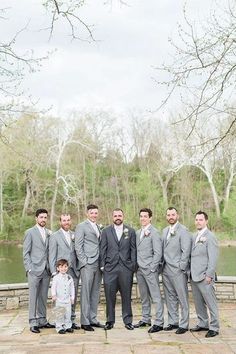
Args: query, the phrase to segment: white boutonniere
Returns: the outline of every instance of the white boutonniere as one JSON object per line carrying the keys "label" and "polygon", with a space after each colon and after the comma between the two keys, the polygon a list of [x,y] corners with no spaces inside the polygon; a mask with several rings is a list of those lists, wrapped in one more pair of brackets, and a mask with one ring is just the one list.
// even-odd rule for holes
{"label": "white boutonniere", "polygon": [[207,238],[205,236],[201,236],[199,239],[198,243],[202,243],[202,245],[205,241],[206,243]]}
{"label": "white boutonniere", "polygon": [[75,237],[74,233],[71,233],[71,241],[73,241],[74,243]]}
{"label": "white boutonniere", "polygon": [[151,233],[150,230],[145,230],[144,233],[144,237],[148,237],[150,234]]}
{"label": "white boutonniere", "polygon": [[125,228],[123,231],[125,238],[126,239],[130,238],[129,237],[129,232],[128,228]]}
{"label": "white boutonniere", "polygon": [[104,228],[103,224],[99,224],[98,226],[101,232]]}
{"label": "white boutonniere", "polygon": [[52,230],[47,230],[47,232],[46,237],[50,237],[52,234],[53,233]]}

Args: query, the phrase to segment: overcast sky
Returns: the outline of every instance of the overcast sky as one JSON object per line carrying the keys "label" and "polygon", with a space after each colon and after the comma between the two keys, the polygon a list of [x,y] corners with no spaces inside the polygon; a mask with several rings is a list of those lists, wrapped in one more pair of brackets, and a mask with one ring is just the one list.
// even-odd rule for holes
{"label": "overcast sky", "polygon": [[[104,5],[105,0],[88,0],[86,5],[81,10],[81,18],[88,24],[93,24],[93,34],[98,41],[91,43],[76,40],[72,41],[68,35],[69,29],[59,23],[51,40],[48,41],[49,35],[48,31],[37,31],[49,24],[40,0],[1,0],[1,8],[8,7],[8,19],[0,22],[0,29],[2,41],[9,39],[18,30],[28,24],[27,30],[18,37],[17,48],[23,52],[32,47],[36,55],[44,55],[49,51],[57,50],[49,55],[48,59],[44,61],[40,71],[27,76],[24,82],[24,87],[35,99],[39,99],[41,107],[51,106],[54,114],[62,115],[65,111],[88,109],[110,109],[118,112],[135,109],[155,109],[161,102],[165,93],[164,88],[158,86],[152,78],[158,78],[158,74],[154,67],[167,60],[172,53],[167,39],[176,34],[178,22],[183,23],[183,0],[127,0],[128,6],[120,6],[119,0],[113,0],[113,5]],[[187,0],[188,11],[197,23],[206,16],[212,2],[211,0]]]}

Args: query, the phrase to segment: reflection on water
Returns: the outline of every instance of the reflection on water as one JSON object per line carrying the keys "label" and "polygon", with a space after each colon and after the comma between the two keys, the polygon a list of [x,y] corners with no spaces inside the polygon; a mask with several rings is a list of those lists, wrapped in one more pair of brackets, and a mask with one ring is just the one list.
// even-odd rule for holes
{"label": "reflection on water", "polygon": [[[25,271],[23,266],[22,255],[22,247],[14,245],[10,245],[0,244],[0,284],[9,283],[16,283],[27,282],[27,279],[25,275]],[[236,247],[220,247],[220,255],[217,268],[217,274],[219,275],[236,276]]]}
{"label": "reflection on water", "polygon": [[16,245],[10,245],[0,244],[0,283],[16,283],[27,282],[27,278],[26,277],[22,259],[22,247],[20,247]]}

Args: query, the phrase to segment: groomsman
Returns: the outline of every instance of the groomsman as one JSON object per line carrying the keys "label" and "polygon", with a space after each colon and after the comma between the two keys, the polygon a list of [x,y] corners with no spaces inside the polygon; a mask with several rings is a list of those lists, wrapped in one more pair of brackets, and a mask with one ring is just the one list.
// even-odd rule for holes
{"label": "groomsman", "polygon": [[75,312],[76,303],[78,291],[79,281],[80,276],[79,265],[75,250],[74,234],[71,230],[71,218],[70,214],[61,214],[60,219],[60,229],[51,235],[49,243],[49,260],[50,270],[53,276],[57,274],[57,269],[56,265],[58,260],[62,259],[66,259],[69,265],[68,274],[73,278],[75,291],[75,300],[71,307],[71,313],[72,329],[81,329],[75,322],[76,315]]}
{"label": "groomsman", "polygon": [[48,323],[46,318],[47,304],[48,291],[50,279],[50,275],[48,259],[49,239],[50,231],[45,227],[46,225],[48,213],[46,209],[38,209],[35,214],[36,225],[26,231],[23,244],[23,260],[28,279],[29,291],[29,319],[30,331],[34,333],[40,333],[40,328],[54,328],[55,326]]}
{"label": "groomsman", "polygon": [[159,272],[162,262],[162,241],[159,231],[151,225],[152,215],[152,211],[148,208],[141,209],[139,214],[141,227],[136,233],[137,257],[137,263],[138,267],[137,274],[137,279],[142,305],[142,319],[135,326],[135,328],[142,327],[151,326],[151,300],[154,304],[155,308],[155,318],[153,326],[147,331],[150,333],[158,332],[163,330],[164,317],[163,312],[163,305],[160,291],[159,280]]}
{"label": "groomsman", "polygon": [[[205,337],[213,337],[219,334],[219,320],[218,309],[214,286],[216,267],[218,255],[218,244],[215,235],[207,228],[208,220],[208,215],[202,211],[198,211],[195,216],[195,224],[198,232],[194,235],[191,256],[191,283],[196,312],[198,319],[198,323],[195,327],[191,329],[192,332],[207,331]],[[210,316],[209,318],[207,309],[209,310]]]}
{"label": "groomsman", "polygon": [[[163,231],[163,261],[164,259],[163,268],[163,284],[166,303],[168,314],[168,325],[163,329],[167,331],[177,329],[175,333],[178,334],[182,334],[188,331],[189,323],[189,305],[188,300],[187,273],[189,267],[192,239],[191,235],[184,225],[180,224],[178,220],[179,216],[176,208],[172,207],[168,207],[166,214],[166,219],[170,226],[166,227]],[[179,321],[179,304],[181,311],[181,316]]]}
{"label": "groomsman", "polygon": [[81,328],[87,331],[94,331],[94,327],[104,328],[104,326],[97,321],[97,312],[99,300],[102,275],[99,266],[99,257],[100,229],[96,222],[98,217],[98,206],[91,204],[87,206],[87,219],[83,222],[77,225],[75,232],[75,249],[79,262],[79,266],[81,274],[81,295],[80,299],[81,311]]}
{"label": "groomsman", "polygon": [[118,208],[113,211],[113,224],[103,229],[101,238],[100,249],[100,266],[103,273],[104,285],[106,301],[106,309],[107,321],[105,325],[105,330],[109,330],[113,328],[115,321],[115,314],[116,295],[119,290],[121,295],[122,307],[122,317],[126,329],[131,330],[135,329],[132,323],[133,315],[131,305],[131,296],[133,280],[133,274],[136,268],[136,235],[134,229],[124,224],[123,225],[124,216],[123,211]]}

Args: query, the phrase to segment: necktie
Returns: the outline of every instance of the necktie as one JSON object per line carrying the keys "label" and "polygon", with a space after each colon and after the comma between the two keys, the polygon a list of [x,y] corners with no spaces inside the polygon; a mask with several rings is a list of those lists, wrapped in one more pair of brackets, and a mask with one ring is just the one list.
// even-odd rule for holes
{"label": "necktie", "polygon": [[199,241],[201,236],[201,234],[202,233],[198,232],[195,243],[196,245]]}
{"label": "necktie", "polygon": [[46,240],[46,236],[45,229],[41,228],[43,229],[40,229],[40,231],[44,244]]}
{"label": "necktie", "polygon": [[100,237],[100,233],[98,227],[96,223],[92,223],[92,226],[98,238]]}
{"label": "necktie", "polygon": [[170,239],[171,235],[171,228],[170,226],[167,236],[167,241]]}
{"label": "necktie", "polygon": [[70,235],[67,231],[65,234],[65,236],[66,240],[69,246],[70,246],[71,240]]}
{"label": "necktie", "polygon": [[140,241],[144,238],[144,234],[145,230],[143,229],[142,228],[140,235]]}

